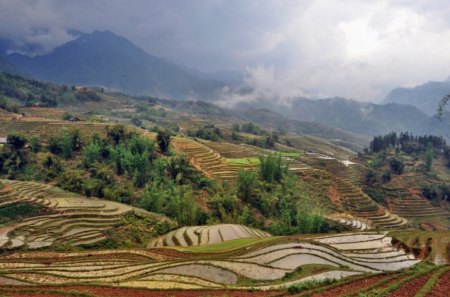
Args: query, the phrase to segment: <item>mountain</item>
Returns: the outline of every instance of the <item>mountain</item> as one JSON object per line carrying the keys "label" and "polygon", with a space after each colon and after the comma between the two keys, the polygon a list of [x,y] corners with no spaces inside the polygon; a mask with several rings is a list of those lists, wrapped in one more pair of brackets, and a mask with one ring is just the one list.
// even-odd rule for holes
{"label": "mountain", "polygon": [[4,72],[14,74],[18,74],[19,72],[17,68],[11,63],[9,61],[2,57],[0,57],[0,72]]}
{"label": "mountain", "polygon": [[10,51],[13,47],[14,48],[13,42],[11,40],[3,38],[0,38],[0,57],[3,56],[7,55],[9,49]]}
{"label": "mountain", "polygon": [[419,110],[415,106],[391,103],[387,104],[376,104],[368,102],[361,102],[349,99],[341,98],[331,98],[315,100],[303,98],[298,98],[293,101],[291,105],[281,105],[276,102],[260,101],[257,103],[240,103],[236,108],[241,109],[253,110],[256,106],[259,108],[265,108],[294,120],[302,122],[309,122],[320,123],[327,126],[361,135],[372,136],[384,134],[393,131],[401,132],[406,131],[416,134],[431,134],[443,136],[450,140],[450,132],[445,127],[446,123],[450,121],[450,115],[448,121],[444,115],[444,120],[440,122],[432,116],[429,116]]}
{"label": "mountain", "polygon": [[211,80],[204,80],[193,74],[186,71],[182,67],[162,58],[152,56],[136,46],[128,40],[109,31],[96,31],[90,34],[84,34],[73,40],[57,48],[49,54],[31,57],[15,53],[7,56],[8,60],[24,73],[39,79],[74,85],[81,85],[100,86],[109,89],[137,95],[150,95],[175,99],[184,99],[189,98],[213,100],[215,92],[223,87],[223,83]]}
{"label": "mountain", "polygon": [[242,118],[253,122],[266,128],[266,129],[277,130],[281,129],[303,135],[315,136],[326,139],[355,151],[361,151],[364,146],[370,141],[369,137],[342,130],[328,125],[315,122],[295,120],[279,114],[270,110],[262,108],[263,109],[248,109],[239,113],[242,117]]}
{"label": "mountain", "polygon": [[386,131],[397,130],[403,131],[413,126],[418,122],[425,120],[427,116],[412,106],[393,104],[381,105],[342,98],[332,98],[315,100],[303,98],[298,98],[293,101],[291,105],[281,105],[276,103],[264,102],[263,106],[269,109],[297,120],[322,123],[341,129],[364,135],[376,135],[385,133]]}
{"label": "mountain", "polygon": [[441,82],[428,82],[422,85],[417,86],[413,88],[397,88],[392,90],[385,98],[384,103],[388,103],[409,104],[415,106],[420,110],[424,112],[429,115],[434,115],[436,112],[439,103],[442,98],[446,95],[450,94],[450,76],[447,81]]}

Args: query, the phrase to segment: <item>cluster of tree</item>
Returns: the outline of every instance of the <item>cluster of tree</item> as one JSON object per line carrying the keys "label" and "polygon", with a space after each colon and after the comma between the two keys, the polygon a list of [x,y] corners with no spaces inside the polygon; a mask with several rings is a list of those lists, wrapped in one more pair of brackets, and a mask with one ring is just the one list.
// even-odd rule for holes
{"label": "cluster of tree", "polygon": [[273,134],[271,133],[264,137],[256,137],[248,139],[245,140],[245,143],[249,145],[257,146],[263,148],[274,149],[275,147],[275,143],[278,142],[278,136],[277,134]]}
{"label": "cluster of tree", "polygon": [[266,130],[265,130],[259,126],[251,122],[249,122],[241,125],[237,124],[233,124],[232,129],[234,131],[239,132],[243,132],[256,135],[267,135],[270,133]]}
{"label": "cluster of tree", "polygon": [[20,100],[26,106],[38,105],[44,107],[52,107],[57,106],[59,102],[92,101],[99,101],[100,97],[95,90],[84,88],[79,90],[74,87],[71,88],[65,85],[61,85],[45,82],[41,82],[36,80],[23,77],[16,75],[5,73],[0,73],[0,95]]}
{"label": "cluster of tree", "polygon": [[2,109],[6,111],[11,112],[17,113],[19,112],[17,104],[11,103],[5,98],[1,98],[0,101],[0,109]]}
{"label": "cluster of tree", "polygon": [[195,130],[191,130],[191,129],[187,131],[187,135],[190,137],[195,137],[207,140],[216,141],[217,141],[223,138],[223,134],[221,129],[217,127],[213,124],[209,124],[211,125],[206,125]]}
{"label": "cluster of tree", "polygon": [[117,125],[106,130],[106,137],[95,135],[85,143],[81,142],[79,130],[73,129],[65,129],[58,135],[51,137],[46,144],[41,142],[36,138],[29,140],[23,136],[15,134],[8,135],[6,145],[0,150],[0,174],[10,178],[17,178],[28,180],[54,181],[62,188],[88,196],[94,196],[117,201],[134,205],[172,217],[182,224],[197,224],[205,222],[205,211],[200,208],[197,199],[199,191],[211,186],[211,181],[205,177],[191,166],[184,156],[176,156],[163,157],[156,153],[158,147],[161,152],[167,152],[170,144],[170,134],[162,129],[158,134],[156,143],[140,134],[129,132],[124,125]]}
{"label": "cluster of tree", "polygon": [[169,113],[163,108],[161,107],[156,108],[148,105],[143,104],[139,104],[136,106],[136,110],[140,117],[148,120],[152,120],[155,118],[163,118],[167,117]]}
{"label": "cluster of tree", "polygon": [[[237,195],[241,201],[258,210],[264,218],[269,218],[272,222],[268,227],[273,234],[281,235],[301,233],[313,233],[324,232],[328,228],[321,211],[320,206],[315,204],[316,200],[305,184],[301,181],[293,174],[288,173],[287,168],[283,163],[280,156],[271,156],[261,158],[260,166],[258,172],[250,171],[240,171],[238,177],[238,184]],[[249,208],[244,208],[239,218],[239,222],[248,225],[254,225],[257,223],[254,215],[251,213]],[[257,227],[265,227],[261,225]]]}
{"label": "cluster of tree", "polygon": [[388,134],[374,137],[370,143],[369,148],[370,152],[376,153],[384,151],[390,148],[394,148],[400,151],[402,151],[408,154],[416,153],[417,154],[424,153],[428,150],[430,146],[437,150],[443,150],[447,148],[445,140],[441,137],[431,135],[415,136],[409,133],[405,132],[400,133],[398,136],[396,132],[392,132]]}
{"label": "cluster of tree", "polygon": [[446,184],[428,184],[422,187],[422,193],[427,199],[432,200],[441,200],[450,201],[450,185]]}
{"label": "cluster of tree", "polygon": [[14,179],[16,176],[17,171],[21,170],[27,163],[26,152],[25,147],[27,140],[24,136],[16,134],[7,136],[7,142],[5,146],[1,148],[0,155],[0,173],[6,174],[7,178]]}

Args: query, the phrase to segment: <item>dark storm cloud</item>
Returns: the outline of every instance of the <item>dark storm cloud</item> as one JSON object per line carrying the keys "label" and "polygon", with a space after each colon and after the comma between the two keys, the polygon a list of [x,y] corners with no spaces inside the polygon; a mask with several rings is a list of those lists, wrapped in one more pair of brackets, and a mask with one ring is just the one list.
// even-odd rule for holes
{"label": "dark storm cloud", "polygon": [[39,49],[37,53],[50,51],[55,47],[74,38],[73,30],[88,32],[95,30],[110,30],[127,38],[150,53],[187,66],[209,71],[224,69],[248,69],[247,83],[255,92],[244,96],[228,94],[230,100],[249,100],[268,93],[287,102],[290,98],[300,95],[324,96],[331,95],[345,96],[363,100],[378,98],[390,87],[400,85],[412,85],[429,80],[441,80],[450,75],[450,6],[446,0],[399,0],[395,1],[373,0],[259,0],[89,0],[68,1],[64,0],[0,0],[0,37],[14,39],[16,48],[26,49],[24,45],[33,44],[32,50]]}

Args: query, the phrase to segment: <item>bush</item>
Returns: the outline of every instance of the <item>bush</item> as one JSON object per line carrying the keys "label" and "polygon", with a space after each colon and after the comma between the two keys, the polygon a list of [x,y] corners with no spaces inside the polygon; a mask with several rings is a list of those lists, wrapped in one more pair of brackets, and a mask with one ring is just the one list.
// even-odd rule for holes
{"label": "bush", "polygon": [[430,185],[424,185],[426,186],[422,187],[422,192],[423,196],[430,200],[436,200],[439,196],[439,190],[437,186],[433,184],[428,184]]}
{"label": "bush", "polygon": [[400,175],[401,174],[404,172],[404,166],[403,162],[399,159],[397,158],[394,158],[389,161],[390,166],[391,170],[396,174]]}
{"label": "bush", "polygon": [[286,172],[287,174],[287,167],[283,166],[282,162],[281,155],[276,156],[270,155],[266,157],[260,157],[260,161],[259,172],[261,178],[267,182],[271,182],[275,181],[280,182]]}
{"label": "bush", "polygon": [[7,144],[14,150],[19,150],[23,148],[27,142],[27,141],[26,137],[20,134],[9,134],[7,137]]}
{"label": "bush", "polygon": [[157,142],[160,149],[163,153],[166,153],[168,151],[170,143],[171,137],[170,133],[166,130],[159,130],[157,134]]}
{"label": "bush", "polygon": [[64,112],[62,119],[66,121],[70,120],[73,117],[71,113],[67,112]]}

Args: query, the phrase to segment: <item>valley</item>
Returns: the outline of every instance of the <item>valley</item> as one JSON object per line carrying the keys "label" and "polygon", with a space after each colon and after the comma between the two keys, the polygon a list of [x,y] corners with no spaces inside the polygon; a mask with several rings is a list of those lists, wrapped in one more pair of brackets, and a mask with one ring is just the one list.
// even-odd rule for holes
{"label": "valley", "polygon": [[[141,296],[326,296],[404,296],[404,291],[415,292],[416,296],[439,296],[448,279],[450,207],[442,191],[450,178],[446,154],[436,151],[431,171],[426,171],[421,138],[410,138],[399,153],[394,144],[404,139],[403,133],[390,144],[375,152],[375,138],[364,154],[315,135],[301,135],[290,130],[274,132],[244,120],[239,114],[210,104],[188,103],[179,108],[179,103],[163,100],[138,98],[91,89],[98,99],[80,104],[66,102],[57,107],[19,107],[18,112],[3,110],[0,129],[8,141],[3,145],[0,199],[0,213],[17,209],[0,227],[0,292],[5,296]],[[392,162],[398,158],[403,165],[401,174],[396,172]],[[409,146],[417,151],[415,155],[408,151]]]}
{"label": "valley", "polygon": [[0,297],[446,297],[450,295],[450,34],[450,6],[446,1],[322,0],[303,1],[255,0],[154,0],[106,1],[0,0]]}

